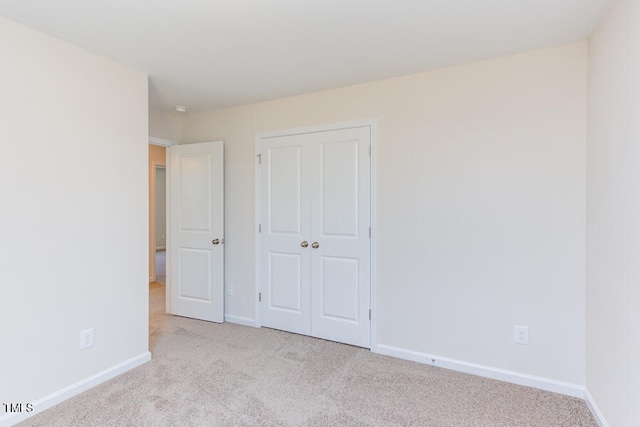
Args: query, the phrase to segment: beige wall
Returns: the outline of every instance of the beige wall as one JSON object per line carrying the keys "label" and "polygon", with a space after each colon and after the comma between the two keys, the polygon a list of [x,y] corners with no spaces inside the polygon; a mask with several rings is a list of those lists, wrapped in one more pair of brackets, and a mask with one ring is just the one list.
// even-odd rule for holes
{"label": "beige wall", "polygon": [[[0,168],[0,265],[2,294],[0,298],[0,402],[32,402],[133,358],[148,357],[147,212],[147,175],[144,167],[147,161],[148,124],[147,109],[147,76],[0,17],[0,156],[2,164]],[[80,331],[95,327],[95,347],[80,352]]]}
{"label": "beige wall", "polygon": [[[378,121],[378,306],[373,309],[378,321],[378,344],[409,354],[429,354],[576,384],[584,384],[585,176],[587,49],[585,42],[356,86],[229,109],[185,116],[182,139],[185,143],[212,140],[225,140],[225,254],[226,282],[235,284],[234,296],[225,297],[226,316],[246,322],[254,318],[254,197],[255,134],[260,132],[372,118]],[[520,346],[513,343],[514,325],[529,326],[530,346]]]}
{"label": "beige wall", "polygon": [[157,242],[156,231],[156,179],[155,166],[166,166],[166,148],[162,146],[158,146],[150,144],[148,150],[149,207],[149,281],[156,281],[156,274],[155,270],[156,266],[155,259],[155,255]]}
{"label": "beige wall", "polygon": [[166,140],[177,142],[181,140],[182,124],[182,114],[174,111],[160,111],[156,109],[149,109],[149,133],[150,137],[160,138]]}
{"label": "beige wall", "polygon": [[619,1],[607,18],[602,22],[590,40],[589,83],[588,201],[587,208],[587,323],[586,369],[587,386],[608,425],[619,427],[640,426],[640,261],[640,1]]}

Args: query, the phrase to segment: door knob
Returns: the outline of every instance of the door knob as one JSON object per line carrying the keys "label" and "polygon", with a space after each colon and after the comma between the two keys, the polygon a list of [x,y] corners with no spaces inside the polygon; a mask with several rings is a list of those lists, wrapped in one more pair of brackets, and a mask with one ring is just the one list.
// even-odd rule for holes
{"label": "door knob", "polygon": [[211,243],[214,245],[218,245],[220,242],[221,241],[217,238],[213,239]]}
{"label": "door knob", "polygon": [[312,248],[317,249],[319,247],[319,243],[317,242],[313,242],[312,244]]}
{"label": "door knob", "polygon": [[308,247],[308,243],[306,240],[301,242],[301,247],[305,248]]}

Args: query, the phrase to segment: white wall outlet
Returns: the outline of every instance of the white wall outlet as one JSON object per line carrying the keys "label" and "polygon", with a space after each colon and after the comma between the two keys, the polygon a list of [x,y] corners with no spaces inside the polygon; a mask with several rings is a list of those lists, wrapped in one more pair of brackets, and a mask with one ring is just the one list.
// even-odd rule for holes
{"label": "white wall outlet", "polygon": [[226,286],[226,295],[229,296],[233,296],[234,290],[234,285],[230,283],[229,282]]}
{"label": "white wall outlet", "polygon": [[514,329],[515,331],[515,336],[514,341],[519,344],[528,345],[528,327],[522,326],[518,326],[516,325]]}
{"label": "white wall outlet", "polygon": [[80,350],[84,350],[86,349],[94,346],[94,329],[92,328],[82,331],[81,330],[80,341]]}

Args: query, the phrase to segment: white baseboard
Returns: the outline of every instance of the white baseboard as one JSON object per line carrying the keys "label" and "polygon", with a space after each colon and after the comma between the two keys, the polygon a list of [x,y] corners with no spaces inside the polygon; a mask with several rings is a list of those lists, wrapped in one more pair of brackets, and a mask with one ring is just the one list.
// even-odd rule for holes
{"label": "white baseboard", "polygon": [[585,389],[585,400],[587,405],[595,419],[599,427],[610,427],[604,416],[600,410],[593,397],[590,393],[588,389]]}
{"label": "white baseboard", "polygon": [[511,383],[540,389],[566,395],[583,399],[585,398],[585,390],[584,386],[555,380],[492,367],[459,360],[442,357],[386,345],[379,344],[371,349],[372,352],[452,370]]}
{"label": "white baseboard", "polygon": [[243,325],[248,326],[255,327],[255,321],[254,319],[238,316],[225,314],[224,318],[225,322]]}
{"label": "white baseboard", "polygon": [[147,351],[135,357],[125,361],[66,387],[37,400],[33,402],[33,412],[8,413],[0,416],[0,427],[10,427],[52,407],[85,391],[115,377],[150,361],[151,359],[151,353]]}

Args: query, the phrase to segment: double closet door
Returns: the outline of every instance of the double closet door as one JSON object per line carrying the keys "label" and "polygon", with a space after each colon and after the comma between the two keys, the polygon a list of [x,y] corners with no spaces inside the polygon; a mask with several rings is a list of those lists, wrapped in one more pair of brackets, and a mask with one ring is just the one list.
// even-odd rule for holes
{"label": "double closet door", "polygon": [[364,347],[370,347],[370,203],[370,151],[371,135],[370,126],[266,138],[260,139],[260,213],[261,223],[260,246],[260,261],[261,325],[268,327]]}

